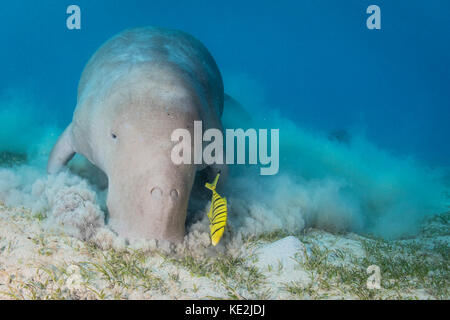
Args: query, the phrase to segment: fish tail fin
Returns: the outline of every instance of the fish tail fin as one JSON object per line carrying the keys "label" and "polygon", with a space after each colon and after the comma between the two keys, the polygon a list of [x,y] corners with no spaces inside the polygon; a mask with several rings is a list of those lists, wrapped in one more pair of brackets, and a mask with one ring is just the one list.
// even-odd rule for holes
{"label": "fish tail fin", "polygon": [[205,186],[207,188],[211,190],[211,191],[215,191],[217,184],[220,174],[221,173],[218,173],[214,181],[212,182],[214,183],[206,183]]}

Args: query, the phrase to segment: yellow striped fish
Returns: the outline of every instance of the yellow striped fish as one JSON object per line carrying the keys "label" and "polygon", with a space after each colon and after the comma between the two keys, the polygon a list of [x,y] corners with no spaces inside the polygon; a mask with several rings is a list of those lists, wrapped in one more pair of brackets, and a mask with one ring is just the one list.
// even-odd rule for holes
{"label": "yellow striped fish", "polygon": [[226,225],[227,217],[227,203],[226,198],[222,198],[216,191],[216,187],[220,174],[217,174],[216,178],[212,184],[206,183],[205,187],[209,189],[213,192],[212,198],[212,202],[210,210],[208,213],[208,217],[210,221],[210,226],[211,240],[213,245],[216,246],[219,242],[223,234]]}

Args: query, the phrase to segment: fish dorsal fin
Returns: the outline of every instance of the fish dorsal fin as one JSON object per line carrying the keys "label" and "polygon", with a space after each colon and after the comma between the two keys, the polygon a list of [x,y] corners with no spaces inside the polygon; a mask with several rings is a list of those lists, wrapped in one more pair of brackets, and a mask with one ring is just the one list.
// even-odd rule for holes
{"label": "fish dorsal fin", "polygon": [[211,190],[211,191],[215,191],[218,181],[220,174],[221,173],[218,173],[214,181],[212,182],[214,183],[206,183],[205,186],[207,188]]}

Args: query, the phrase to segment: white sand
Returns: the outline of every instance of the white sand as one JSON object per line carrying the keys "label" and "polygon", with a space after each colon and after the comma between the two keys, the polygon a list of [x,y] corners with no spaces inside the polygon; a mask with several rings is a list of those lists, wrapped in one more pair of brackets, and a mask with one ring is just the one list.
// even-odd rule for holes
{"label": "white sand", "polygon": [[[300,240],[292,236],[274,242],[260,241],[247,243],[236,251],[230,250],[233,256],[246,258],[245,264],[257,267],[261,273],[261,284],[255,292],[245,287],[245,279],[240,283],[237,276],[221,278],[217,275],[197,276],[192,268],[174,262],[161,256],[162,249],[156,249],[155,243],[147,242],[126,246],[103,226],[97,235],[88,241],[83,241],[63,233],[60,229],[50,230],[46,225],[46,220],[40,221],[28,208],[10,207],[0,204],[0,297],[4,299],[18,298],[23,299],[46,299],[50,298],[89,299],[105,298],[110,299],[199,299],[236,297],[241,298],[297,299],[302,298],[359,298],[349,291],[347,295],[338,289],[343,283],[330,281],[332,287],[328,290],[316,287],[314,271],[309,270],[296,261],[304,262],[315,254],[314,247],[333,251],[338,250],[348,253],[348,256],[363,257],[365,253],[362,247],[363,237],[352,234],[340,236],[321,231],[311,231]],[[144,277],[132,272],[122,278],[118,275],[114,281],[109,281],[105,275],[91,264],[87,268],[84,262],[94,263],[108,270],[108,263],[126,261],[127,257],[131,257],[141,271],[146,269],[149,273]],[[418,283],[416,288],[412,287],[404,291],[402,297],[437,298]],[[219,262],[221,257],[217,255],[217,250],[207,246],[204,250],[196,249],[201,261],[202,255]],[[286,289],[286,284],[296,283],[298,287],[306,288],[303,295],[294,294]],[[449,236],[439,236],[426,239],[432,246],[433,241],[440,241],[448,246]],[[145,279],[156,278],[154,287],[145,286]],[[142,253],[135,256],[124,254],[134,250]],[[349,259],[343,258],[337,264],[351,263]],[[383,297],[390,297],[391,290],[384,290]],[[171,256],[184,257],[172,250]],[[111,259],[111,254],[120,255],[116,260]],[[105,250],[99,249],[99,244],[105,245]],[[316,290],[313,295],[306,289]],[[237,266],[237,273],[244,272]],[[333,262],[333,255],[328,256]],[[415,240],[404,240],[408,243]]]}

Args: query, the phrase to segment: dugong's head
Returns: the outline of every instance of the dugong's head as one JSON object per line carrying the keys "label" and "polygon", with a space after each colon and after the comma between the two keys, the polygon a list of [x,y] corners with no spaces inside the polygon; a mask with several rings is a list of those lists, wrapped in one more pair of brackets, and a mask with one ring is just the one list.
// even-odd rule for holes
{"label": "dugong's head", "polygon": [[174,164],[171,159],[172,150],[176,142],[171,141],[171,136],[174,130],[181,128],[187,129],[193,138],[193,123],[200,118],[196,109],[190,106],[194,103],[184,94],[178,96],[171,89],[170,98],[156,99],[164,88],[154,88],[158,93],[150,91],[110,99],[114,105],[102,116],[104,120],[95,130],[97,131],[95,145],[99,151],[94,153],[99,159],[93,159],[93,163],[100,163],[108,178],[108,191],[107,204],[109,215],[109,225],[120,235],[127,238],[144,239],[160,239],[176,242],[182,241],[185,233],[186,213],[191,190],[195,176],[195,164]]}

